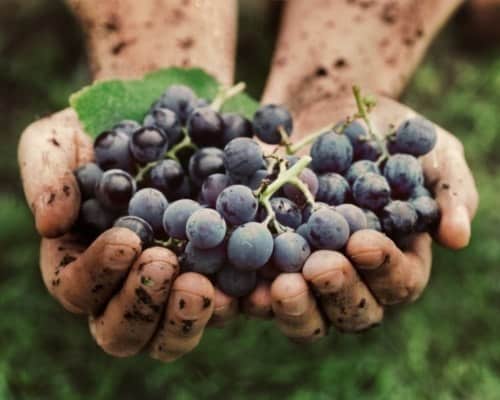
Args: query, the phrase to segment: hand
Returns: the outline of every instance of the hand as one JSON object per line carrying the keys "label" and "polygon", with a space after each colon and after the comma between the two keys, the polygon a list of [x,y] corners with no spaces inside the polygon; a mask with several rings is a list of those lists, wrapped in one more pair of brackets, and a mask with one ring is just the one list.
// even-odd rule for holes
{"label": "hand", "polygon": [[[313,253],[306,262],[302,273],[281,274],[274,281],[266,293],[254,298],[254,309],[264,310],[271,306],[279,327],[284,334],[297,341],[311,341],[325,335],[330,324],[344,332],[362,331],[381,322],[386,306],[415,301],[421,294],[427,284],[431,268],[431,238],[427,233],[412,235],[402,250],[385,235],[371,230],[362,230],[352,235],[346,247],[345,254],[332,251],[318,251]],[[465,247],[470,240],[470,224],[478,205],[478,197],[473,178],[464,158],[463,147],[455,137],[438,127],[438,141],[435,149],[422,159],[427,184],[432,187],[441,210],[441,222],[435,237],[442,245],[454,249]],[[295,141],[304,133],[312,132],[325,125],[338,121],[355,112],[354,103],[350,97],[344,100],[319,102],[295,115]],[[378,103],[371,115],[372,122],[377,132],[388,132],[390,124],[398,124],[416,113],[393,100],[379,98]]]}
{"label": "hand", "polygon": [[[215,310],[213,318],[221,322],[235,312],[234,301],[213,288],[212,284],[202,275],[191,273],[178,276],[179,268],[176,257],[167,249],[156,247],[142,251],[139,239],[134,233],[122,228],[107,230],[91,244],[68,232],[77,218],[80,206],[80,194],[72,171],[93,158],[92,140],[85,135],[74,111],[68,109],[34,123],[23,133],[19,147],[19,160],[26,198],[35,218],[36,227],[42,238],[40,263],[44,281],[50,293],[69,311],[89,315],[90,329],[97,343],[107,352],[116,356],[130,356],[148,347],[153,357],[166,361],[175,359],[193,349],[200,340],[205,326]],[[234,54],[236,2],[230,1],[215,5],[210,1],[186,2],[163,0],[142,3],[132,0],[123,0],[118,3],[67,0],[85,28],[91,68],[95,79],[138,77],[156,68],[201,65],[225,84],[231,83],[234,66]],[[176,25],[164,23],[173,18]],[[214,24],[222,28],[214,32]]]}

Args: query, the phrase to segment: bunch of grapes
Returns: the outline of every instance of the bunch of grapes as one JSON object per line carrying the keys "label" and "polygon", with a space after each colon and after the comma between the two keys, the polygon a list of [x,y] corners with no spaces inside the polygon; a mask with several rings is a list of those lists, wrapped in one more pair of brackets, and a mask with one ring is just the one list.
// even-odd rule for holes
{"label": "bunch of grapes", "polygon": [[[424,176],[418,158],[432,150],[436,142],[436,130],[430,122],[420,117],[406,120],[384,139],[372,130],[368,114],[373,105],[355,90],[358,113],[308,136],[293,144],[289,140],[293,130],[292,116],[282,105],[264,105],[256,112],[252,121],[236,113],[220,113],[219,109],[231,90],[210,103],[197,97],[189,87],[175,85],[168,88],[146,115],[142,124],[129,120],[121,121],[94,139],[95,163],[86,164],[74,172],[83,198],[76,229],[93,238],[112,226],[129,228],[140,237],[144,248],[155,245],[168,247],[178,255],[182,271],[194,271],[210,277],[218,288],[229,295],[239,297],[249,294],[260,279],[271,279],[281,272],[299,272],[312,251],[323,249],[342,251],[350,236],[360,229],[374,229],[398,240],[414,232],[432,231],[439,222],[439,207],[424,185]],[[265,154],[255,136],[263,142],[278,146],[272,154]],[[310,156],[299,157],[294,154],[311,143]]]}

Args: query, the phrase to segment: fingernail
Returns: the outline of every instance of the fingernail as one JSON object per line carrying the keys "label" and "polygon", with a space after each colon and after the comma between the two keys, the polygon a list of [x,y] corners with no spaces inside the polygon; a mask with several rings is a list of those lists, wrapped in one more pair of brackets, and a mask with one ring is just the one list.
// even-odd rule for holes
{"label": "fingernail", "polygon": [[316,276],[311,279],[313,286],[316,289],[321,293],[335,293],[341,290],[345,283],[345,278],[343,270],[339,268],[339,269],[334,270],[323,273]]}
{"label": "fingernail", "polygon": [[124,245],[111,244],[107,244],[104,248],[101,258],[103,263],[106,268],[113,270],[121,270],[129,268],[132,262],[137,255],[137,251],[133,247]]}
{"label": "fingernail", "polygon": [[363,269],[373,269],[377,268],[382,265],[386,261],[386,257],[385,253],[381,250],[369,250],[350,255],[351,258],[358,268]]}
{"label": "fingernail", "polygon": [[288,316],[293,316],[295,317],[303,315],[309,308],[309,300],[310,302],[309,293],[306,291],[292,297],[281,299],[276,301],[274,306],[277,307],[277,311],[281,314]]}

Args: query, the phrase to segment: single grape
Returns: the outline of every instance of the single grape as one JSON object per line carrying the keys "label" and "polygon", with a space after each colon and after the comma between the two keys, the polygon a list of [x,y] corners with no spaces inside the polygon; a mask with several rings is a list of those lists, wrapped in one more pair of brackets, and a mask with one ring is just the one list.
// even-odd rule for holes
{"label": "single grape", "polygon": [[353,157],[353,151],[352,146],[346,136],[338,134],[332,131],[329,131],[320,136],[314,143],[310,152],[312,159],[312,169],[319,174],[329,172],[344,173],[351,165]]}
{"label": "single grape", "polygon": [[[353,148],[353,160],[367,160],[376,161],[382,154],[382,150],[376,141],[371,139],[363,126],[357,121],[353,121],[343,129],[342,133],[346,135],[351,143]],[[340,127],[341,123],[334,129],[336,130]]]}
{"label": "single grape", "polygon": [[226,261],[226,246],[222,244],[210,249],[200,249],[192,245],[191,242],[188,242],[180,259],[180,263],[184,271],[188,271],[195,272],[207,275],[213,274],[223,267]]}
{"label": "single grape", "polygon": [[342,215],[335,210],[322,208],[312,214],[307,223],[309,231],[308,238],[310,243],[317,249],[338,250],[342,248],[347,243],[350,233],[349,227],[348,223]]}
{"label": "single grape", "polygon": [[119,227],[126,228],[130,230],[136,234],[141,240],[143,248],[148,247],[152,245],[154,241],[154,235],[153,231],[151,227],[146,221],[139,217],[135,216],[124,216],[116,220],[113,227]]}
{"label": "single grape", "polygon": [[426,119],[421,117],[414,117],[403,122],[398,128],[394,136],[389,139],[389,149],[392,154],[397,153],[403,153],[412,155],[416,157],[424,155],[430,152],[435,147],[437,140],[437,134],[433,123]]}
{"label": "single grape", "polygon": [[217,173],[224,173],[224,153],[220,149],[213,147],[207,147],[198,150],[191,158],[189,162],[189,173],[190,177],[195,184],[200,187],[208,176]]}
{"label": "single grape", "polygon": [[222,146],[227,145],[230,141],[236,138],[242,137],[246,137],[251,138],[253,135],[253,127],[250,121],[243,116],[239,114],[233,113],[222,113],[223,125]]}
{"label": "single grape", "polygon": [[101,179],[96,187],[96,197],[103,206],[111,210],[126,210],[129,202],[136,190],[136,184],[134,180],[127,172],[117,169],[112,169],[103,173]]}
{"label": "single grape", "polygon": [[164,93],[161,97],[158,103],[159,106],[169,109],[175,112],[181,124],[185,124],[189,116],[198,104],[198,100],[194,92],[189,87],[182,85],[171,85]]}
{"label": "single grape", "polygon": [[163,226],[166,233],[173,238],[184,240],[187,238],[186,233],[186,225],[189,218],[193,213],[202,208],[196,201],[189,199],[181,199],[169,204],[163,216]]}
{"label": "single grape", "polygon": [[133,133],[129,145],[130,150],[135,160],[141,164],[146,164],[157,160],[163,157],[168,147],[168,139],[166,133],[162,130],[158,128],[150,126],[151,127],[144,127]]}
{"label": "single grape", "polygon": [[201,191],[202,197],[209,207],[215,208],[217,199],[221,192],[225,189],[231,184],[229,176],[220,173],[216,173],[211,175],[206,178],[202,186]]}
{"label": "single grape", "polygon": [[186,235],[192,244],[192,245],[201,249],[207,249],[215,247],[223,242],[227,230],[226,223],[219,213],[212,209],[201,209],[194,212],[187,221],[186,226]]}
{"label": "single grape", "polygon": [[337,205],[345,202],[351,197],[351,189],[346,179],[342,176],[336,173],[325,173],[327,174],[320,175],[318,179],[318,191],[316,195],[316,200],[331,205]]}
{"label": "single grape", "polygon": [[255,270],[261,267],[267,263],[271,256],[273,251],[273,237],[267,228],[261,224],[256,222],[250,222],[240,226],[234,230],[229,238],[227,252],[229,260],[234,267],[243,270]]}
{"label": "single grape", "polygon": [[303,208],[302,213],[302,220],[305,224],[308,221],[312,213],[322,208],[333,209],[335,209],[333,207],[325,203],[319,201],[314,203],[314,205],[307,205]]}
{"label": "single grape", "polygon": [[181,125],[178,119],[176,114],[171,110],[166,108],[156,108],[146,115],[142,124],[147,127],[151,126],[156,127],[160,129],[166,133],[168,140],[169,146],[172,147],[183,139],[183,134]]}
{"label": "single grape", "polygon": [[183,168],[177,161],[169,159],[165,159],[157,162],[146,174],[146,184],[160,191],[170,199],[172,194],[183,184],[185,176]]}
{"label": "single grape", "polygon": [[366,210],[363,210],[365,214],[367,222],[367,229],[370,229],[375,230],[379,232],[382,232],[382,227],[380,221],[378,217],[373,211],[364,209]]}
{"label": "single grape", "polygon": [[410,203],[415,209],[417,213],[418,218],[417,223],[415,229],[418,232],[423,232],[434,229],[439,221],[440,213],[439,207],[437,201],[430,197],[422,196],[417,198],[410,201]]}
{"label": "single grape", "polygon": [[299,234],[291,232],[285,232],[274,238],[274,248],[272,256],[273,264],[283,272],[297,272],[301,270],[306,260],[309,256],[311,252],[308,242]]}
{"label": "single grape", "polygon": [[424,186],[418,186],[416,187],[415,187],[410,195],[410,199],[415,199],[419,197],[432,197],[430,191]]}
{"label": "single grape", "polygon": [[94,142],[94,150],[96,163],[104,170],[115,169],[120,169],[132,173],[135,171],[135,163],[130,152],[129,147],[130,138],[128,134],[122,131],[105,131],[97,136]]}
{"label": "single grape", "polygon": [[262,150],[258,143],[249,138],[236,138],[229,142],[224,149],[224,165],[231,177],[235,177],[237,179],[241,177],[250,177],[258,170],[265,166]]}
{"label": "single grape", "polygon": [[141,126],[137,121],[131,120],[123,120],[113,126],[112,129],[114,131],[121,131],[125,133],[130,136],[137,130],[141,128]]}
{"label": "single grape", "polygon": [[242,185],[232,185],[223,190],[218,197],[216,203],[216,209],[225,219],[228,223],[234,226],[240,225],[254,220],[257,212],[258,204],[257,200],[250,189],[246,186]]}
{"label": "single grape", "polygon": [[254,115],[253,120],[253,127],[255,132],[259,139],[268,144],[279,144],[283,141],[280,132],[281,127],[289,138],[293,129],[293,120],[288,110],[283,106],[272,104],[262,106]]}
{"label": "single grape", "polygon": [[413,232],[416,226],[418,216],[414,206],[408,202],[405,201],[395,200],[386,205],[383,210],[381,216],[381,221],[384,232],[388,235],[395,237]]}
{"label": "single grape", "polygon": [[192,142],[200,147],[208,147],[210,146],[223,147],[223,121],[219,113],[209,107],[205,107],[201,108],[198,108],[193,111],[189,117],[187,123],[187,130]]}
{"label": "single grape", "polygon": [[360,207],[375,211],[382,208],[389,203],[391,196],[391,192],[390,187],[386,179],[381,175],[369,172],[361,176],[354,182],[353,189],[353,196],[356,203]]}
{"label": "single grape", "polygon": [[350,232],[352,234],[358,230],[367,229],[368,225],[367,219],[365,214],[362,209],[354,205],[350,204],[341,204],[334,209],[343,216],[348,223]]}
{"label": "single grape", "polygon": [[376,163],[372,161],[368,160],[360,160],[353,163],[346,173],[345,177],[351,186],[356,180],[356,179],[368,172],[380,174],[380,170]]}
{"label": "single grape", "polygon": [[242,297],[251,293],[257,285],[257,276],[256,271],[244,271],[238,270],[229,265],[221,269],[216,275],[216,283],[218,288],[223,292],[232,297]]}
{"label": "single grape", "polygon": [[87,163],[75,170],[74,174],[80,190],[81,196],[81,201],[86,200],[95,196],[95,191],[96,187],[102,176],[103,172],[96,163]]}
{"label": "single grape", "polygon": [[163,193],[156,189],[152,188],[145,188],[136,192],[129,202],[128,209],[128,214],[130,215],[139,217],[145,220],[152,228],[156,236],[160,236],[163,232],[163,223],[162,221],[163,215],[168,205],[168,202]]}
{"label": "single grape", "polygon": [[[299,175],[298,177],[307,187],[314,199],[318,191],[319,187],[318,177],[316,175],[311,169],[305,168]],[[299,205],[302,205],[306,203],[306,199],[303,193],[294,185],[290,183],[288,183],[283,186],[283,191],[285,196]]]}
{"label": "single grape", "polygon": [[78,229],[82,233],[95,236],[103,232],[111,227],[116,216],[115,216],[113,212],[103,207],[95,198],[91,198],[82,203],[79,216],[77,223]]}
{"label": "single grape", "polygon": [[303,237],[307,242],[309,239],[309,228],[307,224],[308,223],[303,223],[296,229],[296,233]]}
{"label": "single grape", "polygon": [[423,185],[424,180],[422,168],[420,164],[416,158],[410,155],[404,154],[397,154],[389,157],[384,167],[384,174],[390,186],[394,196],[400,198],[408,198],[409,196],[416,187]]}
{"label": "single grape", "polygon": [[295,229],[302,223],[302,215],[301,211],[297,205],[293,202],[287,198],[279,197],[275,197],[270,200],[271,206],[279,223],[288,227]]}

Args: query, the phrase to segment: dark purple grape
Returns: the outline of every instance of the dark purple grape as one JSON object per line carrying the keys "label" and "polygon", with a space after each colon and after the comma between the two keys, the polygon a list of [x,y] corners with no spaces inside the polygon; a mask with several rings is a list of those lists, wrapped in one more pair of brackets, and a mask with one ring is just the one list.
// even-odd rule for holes
{"label": "dark purple grape", "polygon": [[302,220],[305,224],[308,221],[312,213],[322,208],[333,209],[335,208],[327,204],[322,202],[315,202],[314,205],[306,205],[302,211]]}
{"label": "dark purple grape", "polygon": [[375,211],[380,209],[389,203],[391,196],[391,192],[390,187],[386,179],[381,175],[374,173],[366,173],[356,180],[353,186],[353,196],[356,204],[363,208]]}
{"label": "dark purple grape", "polygon": [[225,221],[219,213],[212,209],[200,209],[191,214],[186,224],[186,236],[193,246],[202,249],[208,249],[216,247],[223,242],[227,229]]}
{"label": "dark purple grape", "polygon": [[417,213],[418,218],[415,230],[419,232],[423,232],[431,230],[435,229],[439,221],[440,213],[438,203],[432,197],[421,196],[410,201],[410,203],[415,209]]}
{"label": "dark purple grape", "polygon": [[430,191],[426,188],[423,186],[419,186],[415,187],[410,195],[410,199],[415,199],[419,197],[432,197]]}
{"label": "dark purple grape", "polygon": [[262,149],[258,143],[249,138],[235,138],[224,147],[224,164],[226,169],[231,177],[237,179],[250,177],[258,170],[263,168],[265,166]]}
{"label": "dark purple grape", "polygon": [[242,137],[246,137],[251,138],[253,135],[253,127],[250,121],[243,116],[235,113],[222,113],[223,125],[223,129],[222,144],[223,146],[227,145],[230,141],[236,138]]}
{"label": "dark purple grape", "polygon": [[254,222],[250,222],[240,226],[234,230],[229,238],[227,252],[229,261],[235,268],[243,270],[255,270],[260,268],[266,264],[271,257],[273,250],[273,237],[267,228],[262,224]]}
{"label": "dark purple grape", "polygon": [[163,233],[163,225],[162,221],[163,215],[168,205],[168,202],[163,193],[156,189],[152,188],[145,188],[136,192],[129,202],[128,209],[128,214],[130,215],[139,217],[145,220],[152,228],[156,236],[160,237]]}
{"label": "dark purple grape", "polygon": [[225,265],[226,259],[226,246],[222,244],[213,248],[207,249],[200,249],[192,245],[191,242],[188,242],[180,259],[181,265],[184,271],[188,271],[195,272],[207,275],[214,274]]}
{"label": "dark purple grape", "polygon": [[268,178],[269,175],[266,169],[259,169],[252,175],[248,181],[247,185],[253,190],[257,190],[262,184],[264,180]]}
{"label": "dark purple grape", "polygon": [[163,216],[163,226],[166,233],[173,238],[184,240],[187,238],[186,233],[186,225],[189,218],[194,212],[201,209],[200,204],[190,199],[181,199],[169,204]]}
{"label": "dark purple grape", "polygon": [[216,209],[224,218],[228,223],[234,226],[240,225],[254,220],[257,212],[258,203],[253,193],[247,186],[241,185],[233,185],[224,189],[217,198],[216,205]]}
{"label": "dark purple grape", "polygon": [[316,195],[316,200],[331,205],[337,205],[348,201],[351,195],[351,190],[349,184],[344,177],[336,173],[325,173],[327,174],[320,175],[318,179],[318,191]]}
{"label": "dark purple grape", "polygon": [[293,120],[288,110],[283,106],[272,104],[262,106],[254,115],[253,120],[253,127],[255,132],[259,139],[268,144],[278,144],[282,142],[282,138],[280,132],[281,127],[289,138],[293,129]]}
{"label": "dark purple grape", "polygon": [[366,210],[363,210],[365,214],[367,222],[367,229],[370,229],[375,230],[379,232],[382,232],[382,227],[379,219],[375,213],[373,211],[364,209]]}
{"label": "dark purple grape", "polygon": [[291,232],[285,232],[275,237],[274,242],[274,248],[272,256],[273,264],[279,269],[284,272],[299,272],[302,268],[306,260],[309,256],[311,252],[310,247],[306,239],[305,239],[299,234]]}
{"label": "dark purple grape", "polygon": [[383,210],[381,216],[381,221],[384,232],[391,237],[401,238],[399,236],[411,233],[415,230],[418,217],[414,206],[405,201],[395,200],[386,205]]}
{"label": "dark purple grape", "polygon": [[77,223],[78,230],[83,233],[94,237],[98,235],[111,227],[116,216],[113,212],[103,207],[97,200],[98,199],[91,198],[82,203],[79,216]]}
{"label": "dark purple grape", "polygon": [[410,196],[413,190],[417,187],[423,185],[424,179],[422,168],[418,160],[413,156],[405,154],[397,154],[390,157],[385,164],[384,169],[384,175],[391,188],[393,196],[406,199]]}
{"label": "dark purple grape", "polygon": [[348,223],[342,215],[333,209],[322,208],[312,214],[307,223],[309,232],[308,233],[309,242],[317,249],[335,250],[339,250],[347,243],[350,233],[349,227]]}
{"label": "dark purple grape", "polygon": [[193,111],[189,117],[187,123],[187,130],[192,142],[200,147],[223,147],[223,121],[219,113],[209,107],[205,107],[201,108],[198,108]]}
{"label": "dark purple grape", "polygon": [[134,180],[126,171],[115,169],[104,172],[96,188],[96,197],[103,206],[111,210],[126,210],[129,202],[136,190],[136,184]]}
{"label": "dark purple grape", "polygon": [[146,184],[160,191],[169,199],[171,198],[171,194],[175,192],[183,184],[185,176],[183,168],[177,161],[169,159],[161,160],[148,171],[146,177]]}
{"label": "dark purple grape", "polygon": [[133,133],[129,145],[129,147],[134,159],[141,164],[146,164],[158,160],[164,156],[168,146],[168,139],[166,134],[162,129],[150,126],[148,127],[144,127]]}
{"label": "dark purple grape", "polygon": [[216,276],[216,280],[217,288],[228,295],[234,297],[242,297],[251,293],[257,285],[257,276],[256,271],[245,271],[239,270],[229,265],[227,265],[218,272]]}
{"label": "dark purple grape", "polygon": [[342,133],[346,135],[351,143],[353,148],[353,160],[367,160],[376,161],[382,155],[382,151],[377,142],[371,139],[363,126],[357,121],[353,121],[345,127]]}
{"label": "dark purple grape", "polygon": [[198,105],[198,100],[194,92],[189,87],[182,85],[171,85],[161,97],[157,105],[158,106],[169,109],[175,112],[181,124],[185,124],[189,116]]}
{"label": "dark purple grape", "polygon": [[350,235],[359,230],[367,229],[368,225],[366,216],[362,209],[354,205],[350,204],[341,204],[334,209],[343,216],[348,223],[350,231]]}
{"label": "dark purple grape", "polygon": [[281,197],[275,197],[270,200],[271,206],[279,223],[288,227],[295,229],[302,223],[302,215],[301,211],[297,205],[289,199]]}
{"label": "dark purple grape", "polygon": [[392,154],[397,153],[403,153],[412,155],[416,157],[424,155],[430,152],[435,147],[437,140],[437,134],[434,125],[428,120],[419,116],[407,120],[399,126],[394,136],[389,139],[389,149]]}
{"label": "dark purple grape", "polygon": [[350,167],[353,157],[353,151],[352,146],[346,136],[338,134],[333,131],[329,131],[320,136],[314,143],[310,152],[312,159],[312,169],[319,174],[328,172],[343,173]]}
{"label": "dark purple grape", "polygon": [[86,200],[90,198],[95,197],[95,191],[96,187],[102,176],[103,172],[96,163],[87,163],[75,170],[74,174],[80,190],[81,196],[81,201]]}
{"label": "dark purple grape", "polygon": [[94,149],[96,162],[103,170],[118,169],[133,173],[136,168],[132,155],[129,149],[130,136],[126,133],[122,131],[106,131],[97,136],[94,142]]}

